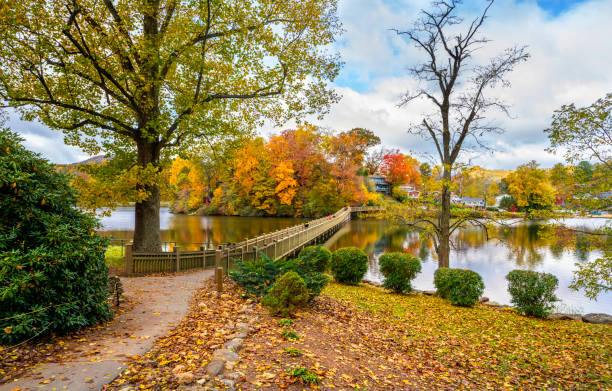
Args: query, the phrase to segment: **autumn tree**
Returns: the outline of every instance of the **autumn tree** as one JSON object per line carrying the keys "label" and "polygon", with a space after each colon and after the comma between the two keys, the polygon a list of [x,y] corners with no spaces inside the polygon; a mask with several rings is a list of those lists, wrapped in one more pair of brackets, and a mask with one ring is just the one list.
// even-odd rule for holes
{"label": "autumn tree", "polygon": [[496,201],[496,196],[499,195],[499,190],[497,185],[495,182],[491,182],[487,189],[486,201],[487,205],[495,205]]}
{"label": "autumn tree", "polygon": [[421,177],[418,164],[416,160],[409,156],[403,154],[398,150],[387,153],[384,157],[380,169],[380,171],[391,185],[394,186],[410,183],[417,184],[420,182]]}
{"label": "autumn tree", "polygon": [[533,210],[550,208],[553,204],[555,199],[556,190],[549,180],[546,170],[539,168],[537,162],[533,161],[520,166],[506,177],[509,192],[516,200],[517,206],[529,211]]}
{"label": "autumn tree", "polygon": [[[266,118],[278,123],[306,114],[324,113],[337,96],[326,87],[337,74],[340,64],[337,57],[326,52],[325,47],[333,41],[340,28],[336,13],[336,0],[292,0],[282,1],[202,0],[195,1],[161,0],[134,1],[52,0],[44,3],[27,0],[5,5],[0,10],[0,105],[13,107],[27,120],[38,120],[52,128],[63,130],[68,145],[74,145],[93,155],[102,152],[119,160],[114,180],[119,176],[131,176],[136,190],[134,246],[136,251],[160,249],[159,216],[161,163],[187,146],[200,145],[213,135],[252,129]],[[107,175],[101,185],[112,186],[113,176]]]}
{"label": "autumn tree", "polygon": [[429,232],[434,238],[440,267],[449,266],[450,234],[462,224],[450,221],[451,173],[462,151],[474,140],[477,147],[484,143],[486,135],[499,130],[486,121],[486,114],[493,109],[508,111],[504,103],[490,95],[491,87],[509,85],[505,77],[518,64],[526,60],[528,55],[524,47],[512,47],[485,63],[476,63],[474,53],[487,44],[488,40],[479,34],[494,0],[488,1],[480,16],[467,23],[457,14],[460,1],[452,0],[447,2],[434,1],[430,10],[421,10],[421,16],[410,30],[395,30],[399,36],[405,38],[424,54],[424,61],[410,68],[411,75],[420,82],[419,87],[406,93],[400,104],[405,105],[422,97],[431,103],[434,111],[424,117],[420,124],[409,131],[431,141],[437,153],[442,170],[442,187],[437,218],[416,217],[410,220],[429,226]]}

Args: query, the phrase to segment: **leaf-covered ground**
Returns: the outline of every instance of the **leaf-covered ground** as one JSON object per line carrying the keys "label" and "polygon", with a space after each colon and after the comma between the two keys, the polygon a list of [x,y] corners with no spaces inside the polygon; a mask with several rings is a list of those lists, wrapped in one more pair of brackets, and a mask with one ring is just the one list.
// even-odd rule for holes
{"label": "leaf-covered ground", "polygon": [[[209,282],[196,296],[189,316],[170,333],[157,341],[154,349],[131,364],[128,370],[108,388],[120,389],[129,384],[142,389],[178,389],[177,372],[191,371],[195,380],[205,378],[204,370],[213,350],[220,346],[231,332],[226,325],[241,321],[254,321],[254,333],[245,338],[239,361],[233,371],[241,375],[235,388],[242,390],[277,389],[300,390],[311,387],[327,390],[346,389],[389,390],[432,389],[610,389],[612,385],[612,327],[568,321],[537,320],[518,315],[510,310],[494,309],[480,305],[472,309],[453,307],[442,299],[419,295],[394,295],[377,288],[364,285],[356,287],[333,284],[305,311],[298,314],[289,326],[279,324],[281,319],[270,316],[265,309],[240,297],[240,292],[229,282],[229,291],[220,298],[211,293],[212,287]],[[318,383],[309,385],[301,377],[288,374],[293,370]],[[293,339],[283,335],[284,330],[292,330],[299,338]],[[206,389],[193,382],[192,389]]]}

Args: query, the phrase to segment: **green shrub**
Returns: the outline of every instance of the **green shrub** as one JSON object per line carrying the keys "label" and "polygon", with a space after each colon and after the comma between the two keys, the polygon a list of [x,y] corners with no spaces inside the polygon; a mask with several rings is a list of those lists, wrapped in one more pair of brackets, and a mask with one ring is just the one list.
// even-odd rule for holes
{"label": "green shrub", "polygon": [[331,262],[331,269],[336,281],[343,283],[355,285],[361,281],[367,270],[368,258],[366,254],[360,249],[356,247],[346,247],[337,250],[332,253]]}
{"label": "green shrub", "polygon": [[111,317],[107,291],[108,281],[108,272],[105,260],[107,240],[95,234],[100,225],[95,218],[82,212],[77,206],[75,193],[69,184],[69,177],[56,171],[54,166],[20,145],[21,139],[9,131],[0,128],[0,344],[13,344],[31,337],[73,331]]}
{"label": "green shrub", "polygon": [[284,318],[279,321],[279,326],[282,327],[290,327],[293,323],[294,322],[290,319]]}
{"label": "green shrub", "polygon": [[379,260],[380,269],[381,273],[385,276],[385,280],[383,284],[384,288],[400,293],[412,290],[411,282],[421,270],[421,263],[419,259],[409,254],[398,252],[388,253],[381,256]]}
{"label": "green shrub", "polygon": [[512,302],[518,310],[526,315],[538,317],[542,318],[548,316],[552,311],[554,307],[552,303],[559,300],[554,293],[558,285],[558,280],[554,275],[547,273],[539,273],[534,271],[522,270],[512,270],[506,277],[509,283],[508,290],[512,298]]}
{"label": "green shrub", "polygon": [[328,249],[320,245],[316,246],[310,246],[303,248],[300,252],[298,256],[300,266],[310,272],[317,272],[322,273],[326,271],[331,257],[331,251]]}
{"label": "green shrub", "polygon": [[309,298],[308,290],[304,281],[296,272],[291,271],[286,273],[277,280],[262,301],[263,304],[269,307],[270,312],[274,315],[279,314],[282,316],[289,316],[293,314],[297,308],[305,306]]}
{"label": "green shrub", "polygon": [[300,357],[302,354],[301,350],[297,348],[293,348],[289,347],[291,348],[286,348],[284,349],[284,353],[285,353],[292,357]]}
{"label": "green shrub", "polygon": [[329,281],[329,277],[321,273],[308,270],[300,267],[299,259],[281,259],[276,261],[259,252],[259,259],[255,261],[244,261],[236,260],[237,270],[229,272],[230,277],[242,287],[251,295],[260,298],[266,295],[278,277],[290,271],[293,271],[299,274],[306,284],[309,294],[309,301],[317,297]]}
{"label": "green shrub", "polygon": [[290,377],[294,377],[300,379],[303,383],[308,384],[315,384],[315,385],[319,383],[319,379],[317,375],[306,368],[301,366],[297,366],[287,371]]}
{"label": "green shrub", "polygon": [[473,271],[464,269],[439,268],[434,274],[434,281],[438,294],[442,297],[449,300],[453,305],[471,307],[478,302],[478,300],[484,291],[484,284],[480,275]]}
{"label": "green shrub", "polygon": [[294,330],[286,328],[281,332],[281,336],[286,340],[297,340],[300,338],[299,336]]}

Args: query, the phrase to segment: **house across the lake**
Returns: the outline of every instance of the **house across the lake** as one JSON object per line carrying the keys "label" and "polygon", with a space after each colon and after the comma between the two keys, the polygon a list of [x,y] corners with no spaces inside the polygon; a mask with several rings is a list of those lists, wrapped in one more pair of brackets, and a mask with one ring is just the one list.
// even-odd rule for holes
{"label": "house across the lake", "polygon": [[463,197],[461,200],[464,206],[472,208],[484,208],[485,206],[485,201],[483,198],[479,198]]}
{"label": "house across the lake", "polygon": [[375,187],[375,191],[378,193],[386,194],[390,194],[391,190],[391,186],[386,180],[384,176],[374,175],[370,175],[368,178],[372,181]]}

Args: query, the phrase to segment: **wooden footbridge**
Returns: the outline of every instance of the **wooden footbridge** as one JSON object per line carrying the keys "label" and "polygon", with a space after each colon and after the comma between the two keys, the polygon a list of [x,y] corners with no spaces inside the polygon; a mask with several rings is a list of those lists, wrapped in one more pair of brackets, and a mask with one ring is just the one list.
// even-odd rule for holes
{"label": "wooden footbridge", "polygon": [[181,251],[180,247],[176,247],[170,252],[134,252],[131,245],[126,245],[125,262],[125,273],[129,275],[171,272],[177,272],[200,268],[210,268],[221,267],[226,271],[232,267],[234,260],[254,260],[262,254],[274,259],[278,259],[297,254],[303,248],[312,244],[323,243],[349,221],[353,213],[372,213],[382,209],[378,207],[346,207],[331,215],[260,236],[237,243],[201,246],[199,250],[191,251]]}

